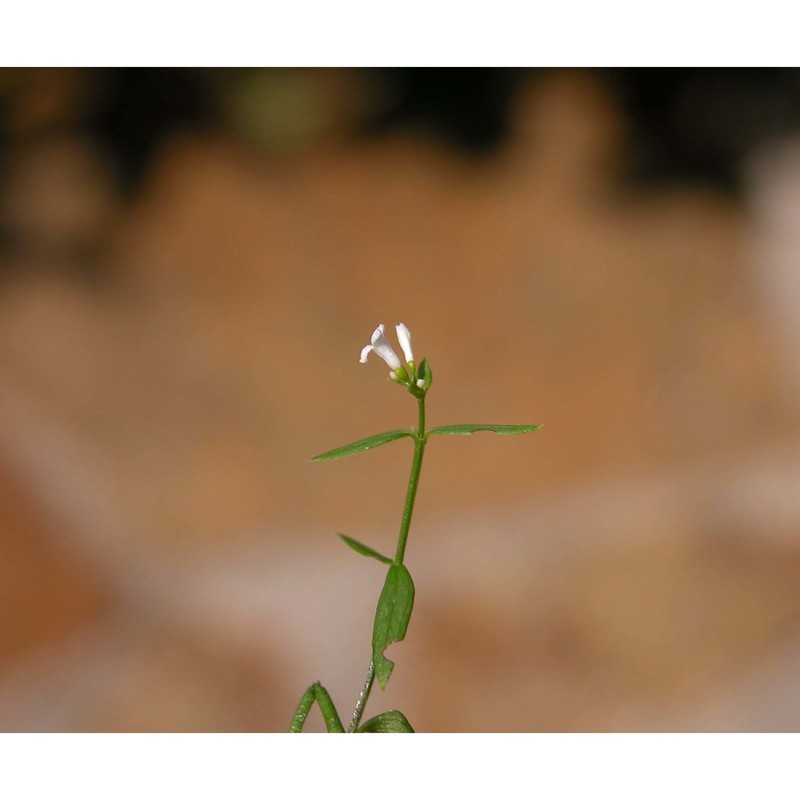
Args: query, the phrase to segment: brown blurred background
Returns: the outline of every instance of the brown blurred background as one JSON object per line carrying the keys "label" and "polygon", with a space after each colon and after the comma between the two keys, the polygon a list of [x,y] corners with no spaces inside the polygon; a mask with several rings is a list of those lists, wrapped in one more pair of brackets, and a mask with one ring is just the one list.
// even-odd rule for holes
{"label": "brown blurred background", "polygon": [[417,585],[417,605],[406,641],[388,650],[397,667],[387,692],[375,691],[367,713],[399,706],[421,731],[800,730],[800,73],[796,70],[32,70],[2,69],[0,78],[0,729],[8,731],[284,731],[303,689],[320,678],[348,718],[364,676],[382,567],[353,555],[332,534],[340,530],[381,550],[393,550],[412,449],[403,442],[334,464],[309,464],[309,456],[365,435],[414,423],[414,402],[386,379],[384,365],[356,361],[376,323],[406,322],[436,375],[428,405],[430,422],[536,422],[546,427],[532,436],[437,439],[427,454],[407,558]]}

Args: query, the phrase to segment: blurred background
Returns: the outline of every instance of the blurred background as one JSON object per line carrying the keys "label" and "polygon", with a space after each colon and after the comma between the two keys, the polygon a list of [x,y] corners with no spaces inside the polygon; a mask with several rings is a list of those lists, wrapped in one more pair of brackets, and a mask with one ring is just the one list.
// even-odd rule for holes
{"label": "blurred background", "polygon": [[310,464],[311,455],[376,432],[415,424],[415,403],[388,380],[382,363],[357,364],[376,324],[406,322],[436,375],[428,404],[429,424],[468,422],[544,423],[545,429],[529,437],[442,437],[428,449],[407,557],[418,595],[407,639],[387,651],[398,667],[386,692],[375,691],[367,715],[399,706],[420,731],[800,731],[800,70],[174,69],[2,69],[0,83],[0,727],[4,731],[282,731],[307,685],[320,678],[347,719],[363,682],[383,568],[346,550],[335,530],[392,552],[413,448],[405,441],[342,462]]}

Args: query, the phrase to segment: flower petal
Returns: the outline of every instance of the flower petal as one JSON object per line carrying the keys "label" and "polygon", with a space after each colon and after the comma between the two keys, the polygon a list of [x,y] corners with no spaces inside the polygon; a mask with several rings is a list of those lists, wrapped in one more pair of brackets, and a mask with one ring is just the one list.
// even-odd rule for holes
{"label": "flower petal", "polygon": [[361,356],[362,363],[366,360],[369,350],[373,351],[384,360],[391,370],[398,370],[402,365],[399,359],[388,340],[384,337],[384,327],[382,324],[377,327],[372,336],[372,343],[363,349]]}
{"label": "flower petal", "polygon": [[407,363],[411,364],[414,360],[414,356],[411,344],[411,335],[409,330],[404,323],[396,324],[396,334]]}
{"label": "flower petal", "polygon": [[366,363],[369,353],[374,352],[385,361],[392,371],[399,369],[403,366],[391,345],[385,337],[384,333],[385,329],[385,325],[381,324],[376,327],[371,338],[371,344],[365,346],[362,350],[359,359],[360,363]]}
{"label": "flower petal", "polygon": [[374,346],[379,339],[384,338],[384,334],[385,328],[384,324],[379,324],[376,328],[372,335],[371,340],[371,344]]}

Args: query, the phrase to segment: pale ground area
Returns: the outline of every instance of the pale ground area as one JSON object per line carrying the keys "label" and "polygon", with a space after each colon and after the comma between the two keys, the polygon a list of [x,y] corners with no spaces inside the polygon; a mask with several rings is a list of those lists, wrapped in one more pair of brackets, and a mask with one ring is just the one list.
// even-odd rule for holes
{"label": "pale ground area", "polygon": [[224,141],[179,140],[167,148],[134,211],[112,229],[114,280],[97,287],[35,271],[8,284],[0,299],[0,511],[5,519],[1,564],[0,728],[7,730],[283,730],[305,686],[319,677],[347,716],[363,679],[382,568],[352,555],[332,533],[341,530],[384,551],[392,550],[411,455],[406,441],[335,464],[309,464],[310,455],[365,435],[414,423],[414,403],[374,364],[359,366],[356,356],[377,322],[406,321],[435,372],[429,422],[541,422],[547,427],[528,438],[481,436],[433,441],[426,460],[407,560],[417,585],[417,606],[407,639],[387,653],[398,664],[386,694],[375,693],[370,712],[400,706],[419,730],[799,730],[800,719],[800,541],[799,290],[800,161],[788,147],[754,163],[747,210],[699,189],[612,192],[610,177],[622,147],[616,115],[602,96],[574,76],[560,76],[520,105],[514,139],[496,161],[474,164],[410,139],[329,148],[273,162]]}

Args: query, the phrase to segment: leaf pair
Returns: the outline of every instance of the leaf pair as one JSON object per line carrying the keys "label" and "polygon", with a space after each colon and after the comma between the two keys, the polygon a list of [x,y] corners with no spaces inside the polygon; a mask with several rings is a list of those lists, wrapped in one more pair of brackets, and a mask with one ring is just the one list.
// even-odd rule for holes
{"label": "leaf pair", "polygon": [[[327,461],[355,455],[404,437],[415,437],[415,432],[408,429],[401,429],[386,432],[365,438],[313,457],[311,461]],[[539,430],[543,425],[467,424],[434,427],[429,430],[425,436],[442,434],[447,435],[469,435],[482,431],[491,431],[500,435],[512,435],[528,433]]]}

